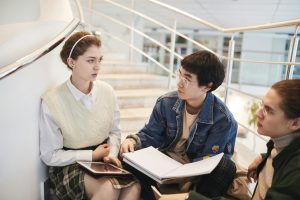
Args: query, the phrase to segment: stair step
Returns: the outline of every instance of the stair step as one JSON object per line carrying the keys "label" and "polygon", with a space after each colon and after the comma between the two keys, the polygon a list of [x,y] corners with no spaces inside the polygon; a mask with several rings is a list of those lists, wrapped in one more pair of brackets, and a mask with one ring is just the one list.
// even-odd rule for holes
{"label": "stair step", "polygon": [[141,129],[145,124],[148,120],[152,111],[153,108],[130,108],[126,109],[122,109],[120,110],[121,118],[121,128],[122,132],[137,131]]}
{"label": "stair step", "polygon": [[110,84],[115,90],[122,89],[143,88],[154,88],[152,87],[159,88],[167,88],[168,81],[168,77],[150,74],[146,74],[142,73],[143,74],[137,73],[139,74],[100,74],[100,75],[99,79],[104,81]]}
{"label": "stair step", "polygon": [[139,118],[148,119],[153,108],[130,108],[126,109],[121,109],[120,111],[121,115],[121,119],[125,119],[134,120]]}
{"label": "stair step", "polygon": [[246,146],[241,142],[238,140],[236,140],[235,149],[234,155],[233,158],[235,161],[237,163],[242,167],[246,169],[248,169],[248,167],[251,163],[258,155],[258,154],[254,152]]}
{"label": "stair step", "polygon": [[141,73],[146,73],[147,71],[147,65],[146,65],[143,63],[118,63],[112,62],[114,63],[103,63],[101,66],[100,74],[110,74],[108,73],[114,74],[112,73],[121,74],[128,73],[132,74]]}
{"label": "stair step", "polygon": [[132,89],[120,90],[116,90],[116,95],[117,93],[119,107],[122,109],[123,108],[145,107],[153,107],[158,97],[164,94],[168,91],[167,89],[155,88],[149,88],[145,89]]}
{"label": "stair step", "polygon": [[128,132],[125,131],[121,133],[121,144],[123,142],[128,135],[134,134],[139,133],[137,132],[141,129],[134,131],[126,131]]}

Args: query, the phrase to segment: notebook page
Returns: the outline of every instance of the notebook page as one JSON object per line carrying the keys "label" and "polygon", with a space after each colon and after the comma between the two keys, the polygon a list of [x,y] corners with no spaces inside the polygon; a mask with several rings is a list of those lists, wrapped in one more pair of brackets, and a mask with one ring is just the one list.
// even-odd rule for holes
{"label": "notebook page", "polygon": [[130,161],[140,168],[147,171],[160,178],[164,177],[165,174],[181,166],[182,166],[182,164],[162,153],[158,150],[151,146],[143,149],[132,152],[126,153],[123,154],[124,158],[128,159]]}
{"label": "notebook page", "polygon": [[207,159],[198,161],[196,162],[185,164],[178,168],[165,175],[166,178],[183,177],[195,176],[198,175],[207,174],[209,173],[217,166],[224,154],[225,153],[221,153]]}

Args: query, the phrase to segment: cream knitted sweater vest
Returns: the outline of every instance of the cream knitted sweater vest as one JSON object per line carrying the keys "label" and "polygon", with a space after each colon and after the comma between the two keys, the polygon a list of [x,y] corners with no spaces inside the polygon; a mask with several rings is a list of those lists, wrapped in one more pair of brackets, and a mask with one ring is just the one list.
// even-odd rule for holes
{"label": "cream knitted sweater vest", "polygon": [[61,130],[63,137],[63,143],[64,147],[77,149],[96,145],[104,141],[108,137],[113,121],[113,115],[116,103],[116,99],[115,94],[111,86],[104,82],[100,81],[95,81],[94,87],[98,90],[96,100],[90,111],[80,102],[76,101],[76,100],[65,83],[56,88],[45,93],[42,97],[43,101],[48,107],[50,114]]}

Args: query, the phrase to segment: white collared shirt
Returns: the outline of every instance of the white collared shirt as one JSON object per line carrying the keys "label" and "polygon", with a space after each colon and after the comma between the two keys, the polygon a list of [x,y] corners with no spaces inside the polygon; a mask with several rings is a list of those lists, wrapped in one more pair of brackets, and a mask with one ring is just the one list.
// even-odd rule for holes
{"label": "white collared shirt", "polygon": [[[40,147],[41,159],[49,166],[63,166],[71,164],[78,160],[92,161],[92,150],[70,150],[66,151],[62,149],[63,147],[63,137],[60,128],[53,119],[46,104],[42,100],[41,107],[40,120],[39,124],[40,132]],[[111,156],[117,156],[119,151],[119,143],[118,139],[121,135],[120,126],[120,113],[118,105],[116,105],[116,109],[114,110],[114,114],[113,125],[109,133],[110,153]],[[75,99],[81,103],[90,110],[97,97],[97,91],[93,85],[91,92],[87,95],[78,90],[71,82],[68,78],[67,85]]]}

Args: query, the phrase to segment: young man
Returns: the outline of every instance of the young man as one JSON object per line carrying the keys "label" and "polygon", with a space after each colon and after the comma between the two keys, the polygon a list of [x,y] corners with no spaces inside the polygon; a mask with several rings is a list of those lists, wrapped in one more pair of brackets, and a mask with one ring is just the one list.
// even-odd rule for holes
{"label": "young man", "polygon": [[[192,178],[187,182],[183,182],[179,184],[182,190],[190,189],[189,181],[195,186],[197,191],[211,197],[222,195],[226,192],[233,179],[236,169],[234,163],[229,159],[233,155],[237,128],[237,124],[233,116],[223,102],[211,93],[221,85],[225,76],[224,66],[215,55],[207,51],[199,51],[188,56],[183,59],[178,72],[178,76],[177,91],[171,92],[159,97],[151,115],[148,124],[135,135],[131,135],[127,137],[121,146],[120,153],[129,152],[150,146],[157,148],[174,159],[182,163],[189,163],[223,152],[225,155],[219,164],[211,174]],[[142,194],[144,199],[154,199],[151,191],[149,185],[154,183],[152,180],[135,170],[135,173],[141,181],[142,189]]]}

